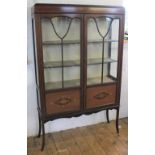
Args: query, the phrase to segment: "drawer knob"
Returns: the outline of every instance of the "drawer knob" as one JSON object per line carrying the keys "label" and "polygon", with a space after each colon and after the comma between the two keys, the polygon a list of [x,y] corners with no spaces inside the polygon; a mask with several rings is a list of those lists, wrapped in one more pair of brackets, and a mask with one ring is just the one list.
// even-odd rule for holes
{"label": "drawer knob", "polygon": [[94,96],[94,98],[99,99],[103,99],[109,95],[111,95],[105,92],[100,92],[102,93],[98,93],[98,94]]}
{"label": "drawer knob", "polygon": [[69,104],[71,102],[71,98],[67,97],[62,97],[58,99],[55,103],[56,104],[62,106]]}

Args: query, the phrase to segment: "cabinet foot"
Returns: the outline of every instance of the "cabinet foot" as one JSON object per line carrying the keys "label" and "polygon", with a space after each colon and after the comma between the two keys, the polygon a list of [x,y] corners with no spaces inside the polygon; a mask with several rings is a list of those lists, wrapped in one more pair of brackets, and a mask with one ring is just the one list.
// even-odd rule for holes
{"label": "cabinet foot", "polygon": [[106,109],[106,113],[107,123],[110,123],[109,118],[109,109]]}
{"label": "cabinet foot", "polygon": [[39,129],[38,133],[37,138],[39,138],[41,134],[41,119],[38,111],[38,115],[39,125]]}
{"label": "cabinet foot", "polygon": [[45,133],[44,122],[41,123],[42,129],[42,142],[41,151],[45,150],[44,149],[45,143]]}
{"label": "cabinet foot", "polygon": [[117,110],[116,117],[116,130],[119,135],[119,107],[115,110]]}

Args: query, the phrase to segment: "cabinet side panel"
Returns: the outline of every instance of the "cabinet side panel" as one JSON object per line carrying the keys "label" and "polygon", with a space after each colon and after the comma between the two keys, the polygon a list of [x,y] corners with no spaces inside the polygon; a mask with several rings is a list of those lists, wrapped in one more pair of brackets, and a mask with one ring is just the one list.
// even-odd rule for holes
{"label": "cabinet side panel", "polygon": [[40,97],[39,100],[40,98],[40,103],[41,111],[43,118],[45,115],[46,110],[45,103],[45,97],[44,93],[45,95],[44,86],[44,82],[43,65],[43,60],[42,45],[42,41],[41,28],[41,24],[40,17],[39,15],[35,15],[34,18],[35,35],[35,51],[36,67],[37,83],[38,93]]}
{"label": "cabinet side panel", "polygon": [[119,39],[118,54],[118,62],[117,75],[118,73],[117,77],[118,75],[117,91],[117,96],[116,100],[117,104],[120,104],[120,98],[121,86],[122,72],[122,63],[123,59],[122,61],[123,57],[123,49],[124,35],[124,18],[125,18],[123,14],[122,17],[121,15],[119,20],[120,20],[119,24],[120,22],[119,29]]}
{"label": "cabinet side panel", "polygon": [[39,80],[38,65],[37,52],[36,48],[36,44],[35,29],[35,21],[34,20],[36,19],[32,18],[32,23],[33,37],[33,41],[34,45],[33,43],[34,47],[33,45],[34,49],[33,47],[34,54],[34,58],[35,72],[35,80],[36,84],[37,98],[37,104],[40,111],[41,108],[41,104],[40,95],[39,84]]}

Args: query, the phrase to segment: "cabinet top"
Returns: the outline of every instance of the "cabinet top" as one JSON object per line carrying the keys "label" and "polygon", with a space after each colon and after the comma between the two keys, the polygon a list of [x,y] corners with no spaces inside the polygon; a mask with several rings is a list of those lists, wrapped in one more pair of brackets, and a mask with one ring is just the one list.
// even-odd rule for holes
{"label": "cabinet top", "polygon": [[60,13],[64,13],[62,14],[66,13],[85,14],[97,13],[114,14],[118,14],[123,15],[125,14],[125,10],[124,7],[117,6],[113,6],[97,5],[83,5],[67,4],[45,4],[41,3],[39,4],[35,4],[32,9],[32,13],[37,14],[48,14],[53,13],[51,14],[56,13],[54,14]]}

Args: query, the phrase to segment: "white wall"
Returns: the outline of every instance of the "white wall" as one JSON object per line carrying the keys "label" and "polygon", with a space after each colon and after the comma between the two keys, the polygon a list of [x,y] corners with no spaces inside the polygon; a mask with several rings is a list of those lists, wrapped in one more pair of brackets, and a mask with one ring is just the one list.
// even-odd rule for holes
{"label": "white wall", "polygon": [[[27,7],[27,49],[28,53],[27,80],[27,135],[29,136],[33,136],[37,134],[38,130],[38,121],[36,97],[35,80],[34,62],[33,47],[32,31],[31,12],[31,8],[34,4],[35,3],[62,3],[67,4],[71,3],[74,4],[86,4],[107,5],[122,5],[123,0],[71,0],[52,0],[54,1],[48,0],[28,0]],[[54,121],[46,123],[45,127],[45,131],[48,132],[60,131],[61,130],[92,124],[106,121],[105,112],[103,111],[95,114],[84,116],[86,115],[84,115],[74,118],[70,118],[58,119]],[[122,83],[121,102],[120,114],[120,118],[127,117],[128,115],[128,95],[127,66],[127,45],[125,45],[124,50],[123,71]],[[113,111],[110,111],[110,119],[115,119],[115,114],[116,116],[115,110],[111,110]]]}

